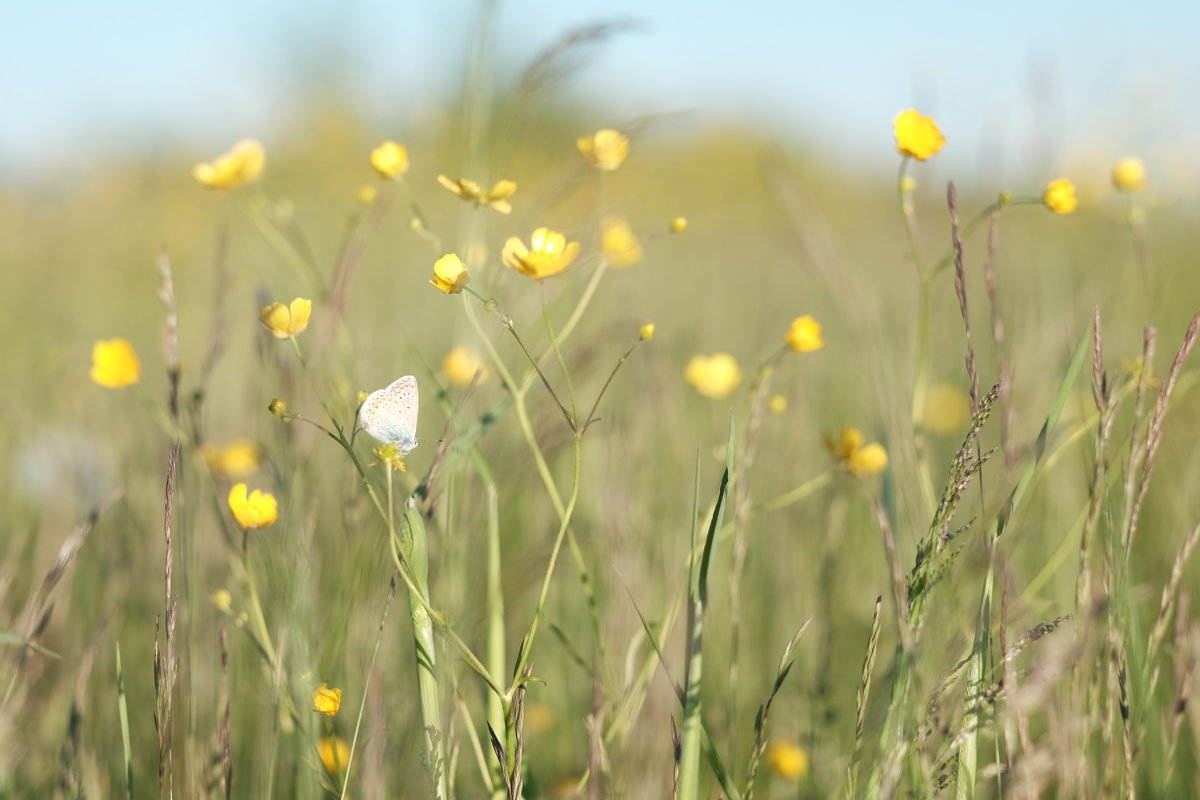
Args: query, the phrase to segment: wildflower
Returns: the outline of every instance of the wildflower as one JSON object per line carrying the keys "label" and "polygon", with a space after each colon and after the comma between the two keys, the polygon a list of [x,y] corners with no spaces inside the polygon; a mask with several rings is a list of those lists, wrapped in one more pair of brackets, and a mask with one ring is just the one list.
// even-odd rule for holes
{"label": "wildflower", "polygon": [[788,404],[787,397],[778,394],[771,397],[768,404],[768,407],[771,412],[775,414],[781,414],[786,411]]}
{"label": "wildflower", "polygon": [[673,233],[679,234],[685,232],[688,226],[688,218],[681,216],[677,216],[672,219],[669,224],[669,230]]}
{"label": "wildflower", "polygon": [[273,333],[276,338],[283,339],[292,338],[306,329],[311,315],[312,300],[296,297],[288,307],[277,301],[261,309],[260,318],[263,324]]}
{"label": "wildflower", "polygon": [[339,737],[327,737],[321,739],[318,744],[318,754],[327,772],[334,775],[338,775],[345,771],[350,755],[350,749],[344,740]]}
{"label": "wildflower", "polygon": [[485,365],[478,355],[462,346],[456,346],[445,357],[442,364],[442,372],[451,384],[460,388],[464,388],[470,385],[473,381],[478,384],[483,384],[489,376]]}
{"label": "wildflower", "polygon": [[409,167],[409,157],[405,147],[393,141],[385,141],[371,152],[369,161],[372,167],[385,179],[392,179],[404,175]]}
{"label": "wildflower", "polygon": [[275,398],[269,404],[268,409],[272,414],[283,419],[287,414],[287,403],[283,399]]}
{"label": "wildflower", "polygon": [[258,445],[243,439],[233,441],[222,449],[206,443],[202,452],[210,468],[216,473],[224,477],[236,479],[251,475],[262,462],[262,452]]}
{"label": "wildflower", "polygon": [[232,190],[257,180],[262,173],[265,163],[265,152],[261,143],[252,139],[238,141],[228,152],[217,157],[210,163],[199,163],[193,169],[193,177],[200,183],[212,189]]}
{"label": "wildflower", "polygon": [[794,319],[788,332],[785,336],[786,343],[796,352],[813,352],[823,347],[820,324],[810,316],[806,315]]}
{"label": "wildflower", "polygon": [[766,763],[771,772],[780,777],[789,780],[800,780],[808,774],[809,768],[809,761],[806,751],[791,741],[771,740],[766,756]]}
{"label": "wildflower", "polygon": [[399,448],[396,443],[387,443],[371,450],[378,460],[369,466],[382,463],[399,472],[406,472],[407,470],[404,460],[406,453]]}
{"label": "wildflower", "polygon": [[716,398],[724,397],[731,393],[741,381],[742,373],[735,359],[726,353],[717,353],[710,356],[694,356],[685,369],[685,380],[693,386],[698,393],[705,397]]}
{"label": "wildflower", "polygon": [[643,246],[634,235],[629,225],[624,220],[611,219],[606,221],[602,238],[602,249],[609,262],[610,266],[617,268],[626,267],[636,263],[642,259],[644,254]]}
{"label": "wildflower", "polygon": [[311,700],[312,710],[325,714],[331,717],[336,715],[340,707],[342,689],[330,689],[326,683],[322,683],[320,687],[312,693]]}
{"label": "wildflower", "polygon": [[1068,179],[1058,179],[1049,183],[1044,191],[1043,198],[1044,205],[1053,212],[1059,214],[1069,214],[1076,210],[1078,203],[1075,193],[1075,187]]}
{"label": "wildflower", "polygon": [[517,236],[508,239],[502,251],[502,260],[505,265],[537,280],[559,274],[572,262],[578,253],[580,246],[578,242],[567,243],[563,234],[541,227],[532,232],[529,249]]}
{"label": "wildflower", "polygon": [[140,362],[130,343],[121,337],[109,340],[102,340],[94,343],[90,376],[94,382],[106,388],[123,388],[137,383],[140,375]]}
{"label": "wildflower", "polygon": [[841,465],[856,477],[877,474],[886,468],[888,459],[886,451],[879,443],[864,444],[865,438],[861,431],[849,426],[842,426],[837,441],[826,435],[825,444],[832,454],[839,459]]}
{"label": "wildflower", "polygon": [[512,210],[511,205],[507,198],[511,197],[517,189],[517,184],[509,180],[501,180],[494,184],[488,192],[483,191],[479,184],[471,180],[460,178],[453,180],[444,175],[439,175],[437,179],[441,185],[467,202],[488,206],[502,214],[510,214]]}
{"label": "wildflower", "polygon": [[938,153],[946,141],[932,118],[920,115],[915,109],[909,109],[900,112],[892,123],[898,152],[902,156],[914,158],[919,161],[924,161]]}
{"label": "wildflower", "polygon": [[1135,157],[1127,157],[1118,162],[1115,166],[1112,173],[1112,182],[1117,191],[1124,193],[1135,193],[1141,191],[1145,188],[1145,168],[1143,162]]}
{"label": "wildflower", "polygon": [[232,600],[231,593],[224,589],[220,589],[213,594],[212,599],[215,606],[222,612],[228,612],[231,606]]}
{"label": "wildflower", "polygon": [[590,165],[599,169],[611,171],[617,169],[625,159],[628,153],[629,143],[628,137],[615,130],[609,129],[601,129],[591,136],[580,137],[577,141],[577,148]]}
{"label": "wildflower", "polygon": [[266,527],[274,523],[278,517],[278,508],[276,498],[272,495],[257,489],[248,494],[246,483],[238,483],[231,488],[228,497],[228,505],[236,521],[243,531]]}
{"label": "wildflower", "polygon": [[466,266],[456,253],[449,253],[438,259],[434,265],[434,279],[429,282],[443,292],[447,294],[460,293],[470,279],[470,275]]}
{"label": "wildflower", "polygon": [[922,418],[924,428],[936,434],[950,434],[960,432],[970,415],[970,404],[967,395],[960,389],[950,384],[940,383],[929,388],[925,399]]}
{"label": "wildflower", "polygon": [[370,185],[364,185],[359,188],[357,195],[359,203],[364,206],[368,206],[372,204],[376,197],[377,191],[375,187]]}
{"label": "wildflower", "polygon": [[654,323],[646,323],[639,328],[639,336],[640,340],[650,340],[654,337],[656,328]]}

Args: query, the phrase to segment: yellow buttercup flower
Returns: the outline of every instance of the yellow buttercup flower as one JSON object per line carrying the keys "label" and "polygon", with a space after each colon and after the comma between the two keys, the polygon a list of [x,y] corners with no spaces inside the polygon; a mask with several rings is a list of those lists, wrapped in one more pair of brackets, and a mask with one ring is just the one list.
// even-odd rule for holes
{"label": "yellow buttercup flower", "polygon": [[775,414],[781,414],[785,412],[788,406],[788,402],[786,397],[782,395],[775,395],[770,398],[768,405],[769,410]]}
{"label": "yellow buttercup flower", "polygon": [[1142,191],[1145,187],[1146,183],[1145,167],[1142,161],[1135,157],[1127,157],[1118,162],[1113,169],[1112,180],[1114,187],[1119,191],[1125,193],[1134,193]]}
{"label": "yellow buttercup flower", "polygon": [[628,155],[629,141],[628,137],[613,129],[601,129],[592,135],[579,138],[576,143],[579,151],[591,166],[604,170],[614,170],[618,168]]}
{"label": "yellow buttercup flower", "polygon": [[278,517],[278,506],[275,496],[257,489],[248,493],[246,483],[237,483],[231,489],[228,496],[228,505],[235,520],[244,531],[266,527],[274,523]]}
{"label": "yellow buttercup flower", "polygon": [[203,453],[208,464],[214,472],[224,477],[236,479],[248,476],[258,468],[262,460],[262,452],[258,445],[245,439],[232,442],[222,449],[209,444],[204,444]]}
{"label": "yellow buttercup flower", "polygon": [[945,142],[945,138],[932,118],[920,115],[915,109],[907,109],[899,113],[892,123],[898,154],[921,161],[926,160],[939,152]]}
{"label": "yellow buttercup flower", "polygon": [[446,294],[460,293],[470,280],[470,275],[466,266],[456,253],[449,253],[438,259],[434,265],[434,279],[429,282]]}
{"label": "yellow buttercup flower", "polygon": [[710,356],[694,356],[685,368],[685,380],[693,386],[697,392],[703,396],[713,398],[722,398],[731,393],[741,381],[742,373],[735,359],[727,353],[717,353]]}
{"label": "yellow buttercup flower", "polygon": [[1046,207],[1057,214],[1069,214],[1076,210],[1078,203],[1073,185],[1068,179],[1058,179],[1049,183],[1043,194],[1043,202]]}
{"label": "yellow buttercup flower", "polygon": [[950,384],[940,383],[929,388],[924,403],[922,419],[924,428],[936,434],[953,434],[962,431],[970,415],[970,402],[968,396],[959,388]]}
{"label": "yellow buttercup flower", "polygon": [[464,389],[474,381],[478,384],[483,384],[489,376],[486,366],[480,357],[473,352],[462,346],[456,346],[445,357],[442,364],[442,372],[453,386]]}
{"label": "yellow buttercup flower", "polygon": [[369,160],[371,165],[383,178],[392,179],[404,175],[409,169],[409,158],[407,150],[404,146],[393,141],[386,141],[371,151]]}
{"label": "yellow buttercup flower", "polygon": [[332,717],[336,715],[340,707],[342,689],[330,689],[326,683],[322,683],[320,687],[312,693],[311,700],[312,710]]}
{"label": "yellow buttercup flower", "polygon": [[210,163],[199,163],[193,169],[193,177],[200,183],[212,189],[231,190],[255,181],[261,176],[265,163],[265,152],[261,143],[251,138],[236,143],[231,150],[217,157]]}
{"label": "yellow buttercup flower", "polygon": [[502,180],[493,185],[486,193],[476,181],[460,178],[453,180],[444,175],[438,175],[437,181],[444,187],[457,195],[465,201],[488,206],[502,214],[510,214],[513,208],[507,198],[511,197],[517,189],[517,184],[509,180]]}
{"label": "yellow buttercup flower", "polygon": [[782,778],[795,781],[803,778],[809,773],[809,760],[806,752],[798,745],[790,741],[772,740],[769,745],[766,755],[766,764],[772,773]]}
{"label": "yellow buttercup flower", "polygon": [[670,221],[669,226],[670,231],[677,234],[685,232],[688,226],[688,221],[686,217],[681,216],[677,216]]}
{"label": "yellow buttercup flower", "polygon": [[829,436],[825,436],[825,444],[832,454],[839,459],[841,465],[856,477],[878,474],[886,468],[888,461],[886,450],[878,443],[865,444],[865,437],[858,429],[848,426],[843,426],[836,440]]}
{"label": "yellow buttercup flower", "polygon": [[537,280],[556,275],[562,272],[576,257],[580,247],[579,242],[567,242],[563,234],[542,227],[535,230],[531,236],[529,248],[517,236],[508,239],[502,251],[502,260],[505,265]]}
{"label": "yellow buttercup flower", "polygon": [[811,352],[823,348],[823,341],[821,333],[821,326],[813,317],[806,315],[794,319],[788,332],[785,337],[786,342],[795,352]]}
{"label": "yellow buttercup flower", "polygon": [[212,600],[217,609],[223,612],[228,612],[231,607],[232,599],[231,593],[224,589],[220,589],[212,595]]}
{"label": "yellow buttercup flower", "polygon": [[346,742],[339,737],[326,738],[320,740],[318,744],[318,754],[324,767],[329,774],[339,775],[345,771],[350,755],[350,749]]}
{"label": "yellow buttercup flower", "polygon": [[260,313],[261,322],[278,338],[283,339],[294,337],[306,329],[311,315],[312,300],[296,297],[288,307],[277,301],[263,308]]}
{"label": "yellow buttercup flower", "polygon": [[639,338],[642,340],[650,340],[654,337],[656,328],[654,323],[646,323],[639,328]]}
{"label": "yellow buttercup flower", "polygon": [[96,341],[93,346],[90,376],[95,383],[106,388],[123,388],[137,383],[140,375],[140,362],[130,342],[122,338]]}
{"label": "yellow buttercup flower", "polygon": [[644,250],[641,244],[625,221],[616,219],[611,219],[606,221],[602,238],[602,249],[611,267],[618,268],[626,267],[636,263],[643,258]]}

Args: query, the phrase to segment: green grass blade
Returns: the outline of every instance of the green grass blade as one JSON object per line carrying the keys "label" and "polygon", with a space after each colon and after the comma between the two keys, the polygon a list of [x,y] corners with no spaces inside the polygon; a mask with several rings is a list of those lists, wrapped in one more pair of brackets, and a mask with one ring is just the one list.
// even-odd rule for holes
{"label": "green grass blade", "polygon": [[132,753],[126,693],[119,642],[116,646],[116,671],[118,702],[118,707],[123,747],[127,797],[131,800],[135,797],[134,786]]}

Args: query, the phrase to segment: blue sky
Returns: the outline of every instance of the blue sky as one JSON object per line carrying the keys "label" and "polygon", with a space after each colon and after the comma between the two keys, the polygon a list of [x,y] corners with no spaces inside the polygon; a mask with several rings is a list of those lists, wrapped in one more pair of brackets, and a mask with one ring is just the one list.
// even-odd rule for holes
{"label": "blue sky", "polygon": [[[1003,2],[846,3],[587,0],[513,0],[498,7],[497,61],[516,70],[571,27],[621,17],[640,20],[639,28],[599,47],[568,91],[603,102],[617,119],[655,112],[688,111],[683,126],[733,120],[764,126],[780,137],[795,137],[846,161],[892,163],[889,121],[899,109],[913,105],[936,117],[950,141],[944,159],[967,166],[1055,167],[1082,154],[1105,160],[1136,152],[1173,169],[1200,142],[1200,2]],[[6,34],[0,53],[0,178],[71,168],[115,149],[155,148],[168,140],[214,154],[241,136],[278,137],[294,92],[335,66],[358,95],[351,99],[387,132],[387,123],[450,111],[478,4],[468,0],[429,2],[253,0],[66,2],[10,4],[4,11]],[[1031,151],[1056,163],[1030,165]]]}

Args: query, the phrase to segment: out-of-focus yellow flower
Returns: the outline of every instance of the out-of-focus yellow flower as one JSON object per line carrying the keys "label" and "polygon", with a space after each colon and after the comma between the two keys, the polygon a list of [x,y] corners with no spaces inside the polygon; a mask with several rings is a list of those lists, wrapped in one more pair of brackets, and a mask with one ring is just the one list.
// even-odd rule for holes
{"label": "out-of-focus yellow flower", "polygon": [[200,183],[212,189],[231,190],[255,181],[261,176],[265,163],[265,152],[261,143],[252,139],[246,139],[238,142],[227,152],[217,157],[210,163],[199,163],[193,169],[193,177]]}
{"label": "out-of-focus yellow flower", "polygon": [[130,342],[122,338],[96,341],[93,346],[90,376],[95,383],[106,388],[123,388],[137,383],[140,376],[140,362]]}
{"label": "out-of-focus yellow flower", "polygon": [[528,729],[536,733],[544,732],[554,728],[558,718],[552,708],[544,703],[534,702],[527,704],[524,710],[525,715],[524,720]]}
{"label": "out-of-focus yellow flower", "polygon": [[820,325],[813,317],[806,315],[794,319],[788,332],[785,337],[786,342],[795,352],[810,352],[823,348],[823,342]]}
{"label": "out-of-focus yellow flower", "polygon": [[1068,179],[1057,179],[1048,184],[1043,195],[1043,202],[1046,207],[1057,214],[1069,214],[1076,210],[1078,203],[1073,185]]}
{"label": "out-of-focus yellow flower", "polygon": [[579,242],[568,242],[563,234],[541,227],[532,232],[530,246],[526,247],[523,241],[516,237],[509,238],[502,251],[502,260],[505,265],[537,280],[559,274],[569,266],[578,254],[580,247]]}
{"label": "out-of-focus yellow flower", "polygon": [[782,414],[787,410],[788,404],[787,397],[778,394],[771,397],[768,404],[768,407],[771,412],[775,414]]}
{"label": "out-of-focus yellow flower", "polygon": [[591,166],[604,170],[614,170],[618,168],[628,155],[629,141],[628,137],[613,129],[601,129],[592,135],[579,138],[576,143],[579,151]]}
{"label": "out-of-focus yellow flower", "polygon": [[736,361],[731,355],[724,353],[717,353],[710,356],[694,356],[685,368],[685,380],[693,386],[697,392],[703,396],[713,398],[721,398],[730,394],[742,380],[742,372]]}
{"label": "out-of-focus yellow flower", "polygon": [[688,226],[688,218],[681,216],[677,216],[672,219],[669,224],[669,230],[673,233],[679,234],[685,232]]}
{"label": "out-of-focus yellow flower", "polygon": [[1127,157],[1118,162],[1113,169],[1112,180],[1114,187],[1119,191],[1125,193],[1134,193],[1144,190],[1146,183],[1145,166],[1139,158],[1133,157]]}
{"label": "out-of-focus yellow flower", "polygon": [[366,206],[372,204],[376,197],[377,191],[375,187],[370,185],[362,185],[358,191],[358,200],[361,205]]}
{"label": "out-of-focus yellow flower", "polygon": [[287,414],[287,402],[279,398],[274,398],[269,404],[268,409],[272,414],[283,419]]}
{"label": "out-of-focus yellow flower", "polygon": [[650,340],[654,337],[656,328],[654,323],[646,323],[639,328],[639,338],[642,340]]}
{"label": "out-of-focus yellow flower", "polygon": [[633,233],[627,222],[619,219],[610,219],[605,222],[602,240],[602,249],[611,267],[618,268],[626,267],[636,263],[642,259],[644,255],[643,246]]}
{"label": "out-of-focus yellow flower", "polygon": [[930,387],[926,395],[922,416],[923,426],[928,430],[937,434],[953,434],[962,430],[970,416],[970,404],[968,396],[959,388],[950,384],[940,383]]}
{"label": "out-of-focus yellow flower", "polygon": [[910,157],[920,161],[926,160],[939,152],[945,142],[945,138],[932,118],[920,115],[915,109],[907,109],[899,113],[893,121],[893,127],[898,153],[903,156]]}
{"label": "out-of-focus yellow flower", "polygon": [[320,687],[313,692],[311,698],[312,710],[332,717],[336,715],[340,707],[342,689],[330,689],[326,683],[322,683]]}
{"label": "out-of-focus yellow flower", "polygon": [[263,324],[279,339],[285,339],[293,337],[305,330],[309,322],[312,308],[312,300],[296,297],[288,307],[277,301],[261,309],[260,318]]}
{"label": "out-of-focus yellow flower", "polygon": [[318,744],[318,754],[327,772],[334,775],[339,775],[345,771],[350,755],[350,749],[346,742],[339,737],[326,738],[321,739]]}
{"label": "out-of-focus yellow flower", "polygon": [[409,167],[409,158],[407,150],[404,146],[393,141],[385,141],[371,152],[369,161],[372,167],[384,178],[391,179],[404,175]]}
{"label": "out-of-focus yellow flower", "polygon": [[858,429],[848,426],[843,426],[836,440],[829,436],[825,436],[825,445],[834,456],[838,458],[843,467],[857,477],[877,474],[886,468],[888,461],[886,450],[878,443],[865,444],[865,437]]}
{"label": "out-of-focus yellow flower", "polygon": [[224,589],[220,589],[213,594],[212,599],[215,606],[222,612],[227,612],[231,608],[232,598],[231,593]]}
{"label": "out-of-focus yellow flower", "polygon": [[456,194],[465,201],[488,206],[502,214],[510,214],[513,208],[507,198],[511,197],[517,189],[517,184],[509,180],[502,180],[493,185],[486,193],[477,182],[462,178],[452,180],[444,175],[438,175],[437,180],[443,187]]}
{"label": "out-of-focus yellow flower", "polygon": [[429,282],[445,294],[460,293],[470,279],[469,271],[456,253],[449,253],[438,259],[434,265],[434,279]]}
{"label": "out-of-focus yellow flower", "polygon": [[274,523],[278,517],[278,508],[276,498],[272,495],[256,489],[248,494],[246,483],[237,483],[231,489],[228,496],[228,505],[235,520],[244,531],[266,527]]}
{"label": "out-of-focus yellow flower", "polygon": [[445,357],[442,364],[442,372],[453,386],[464,389],[474,381],[478,384],[483,384],[489,376],[486,366],[479,356],[463,346],[456,346]]}
{"label": "out-of-focus yellow flower", "polygon": [[799,745],[789,741],[773,740],[769,744],[766,756],[766,763],[772,773],[782,778],[795,781],[804,778],[809,772],[809,760],[806,752]]}
{"label": "out-of-focus yellow flower", "polygon": [[262,460],[262,452],[258,445],[250,441],[242,439],[234,441],[222,448],[206,443],[203,448],[203,454],[210,468],[216,473],[224,477],[236,479],[248,476],[258,468]]}

